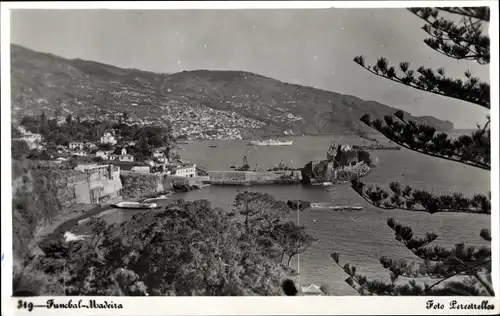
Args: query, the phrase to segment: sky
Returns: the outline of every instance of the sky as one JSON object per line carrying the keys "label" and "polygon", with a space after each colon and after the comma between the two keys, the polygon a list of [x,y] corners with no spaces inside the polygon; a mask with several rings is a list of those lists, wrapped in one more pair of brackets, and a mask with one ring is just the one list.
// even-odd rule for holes
{"label": "sky", "polygon": [[484,123],[488,111],[472,104],[416,90],[369,73],[352,61],[355,56],[364,55],[369,63],[375,63],[377,58],[384,56],[396,65],[401,61],[409,61],[416,69],[421,65],[434,68],[444,67],[447,75],[462,77],[468,68],[476,76],[489,83],[489,67],[469,61],[457,61],[439,54],[426,46],[423,42],[427,35],[421,28],[425,22],[404,9],[314,9],[204,10],[11,10],[11,42],[38,51],[51,53],[66,58],[78,58],[110,64],[121,67],[168,73],[199,69],[249,71],[286,82],[310,86],[375,101],[407,111],[415,115],[430,115],[453,122],[457,129],[474,128],[477,123]]}

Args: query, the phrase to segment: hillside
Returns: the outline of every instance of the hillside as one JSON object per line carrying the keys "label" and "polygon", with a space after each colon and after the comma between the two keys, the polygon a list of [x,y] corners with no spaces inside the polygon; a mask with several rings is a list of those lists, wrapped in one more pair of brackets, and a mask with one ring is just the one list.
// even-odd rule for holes
{"label": "hillside", "polygon": [[[257,135],[281,134],[286,130],[291,130],[295,134],[317,134],[358,132],[359,130],[370,131],[358,119],[367,112],[373,117],[393,114],[397,109],[372,101],[365,101],[356,97],[298,85],[290,84],[248,72],[238,71],[211,71],[205,70],[187,71],[171,74],[161,74],[132,69],[124,69],[95,62],[77,59],[71,60],[30,50],[17,45],[11,45],[12,105],[13,118],[30,113],[46,112],[51,117],[58,107],[64,115],[70,113],[76,116],[101,118],[105,116],[117,118],[126,110],[134,121],[145,124],[172,121],[180,134],[194,128],[231,129],[241,129],[244,136]],[[409,118],[428,123],[440,130],[447,131],[453,129],[453,123],[430,117],[414,118],[408,114]]]}

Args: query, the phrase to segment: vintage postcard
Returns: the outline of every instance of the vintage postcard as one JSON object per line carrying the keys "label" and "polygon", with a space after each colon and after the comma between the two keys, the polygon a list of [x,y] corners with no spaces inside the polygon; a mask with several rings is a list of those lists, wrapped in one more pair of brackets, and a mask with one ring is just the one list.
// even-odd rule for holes
{"label": "vintage postcard", "polygon": [[76,2],[2,3],[2,315],[251,315],[450,314],[491,315],[499,313],[499,218],[498,5],[497,1],[229,2]]}

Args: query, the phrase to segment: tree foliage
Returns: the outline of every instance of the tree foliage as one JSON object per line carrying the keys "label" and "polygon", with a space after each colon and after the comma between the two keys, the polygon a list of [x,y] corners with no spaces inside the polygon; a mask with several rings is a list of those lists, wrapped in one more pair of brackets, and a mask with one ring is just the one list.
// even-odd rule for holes
{"label": "tree foliage", "polygon": [[239,192],[235,198],[233,205],[235,211],[244,217],[245,230],[247,234],[264,231],[268,232],[272,232],[280,222],[290,211],[289,206],[284,202],[275,200],[270,194],[264,193],[243,191],[245,192]]}
{"label": "tree foliage", "polygon": [[119,225],[106,225],[103,220],[94,218],[90,224],[92,228],[92,236],[84,241],[74,242],[62,248],[57,242],[54,247],[46,246],[45,250],[49,258],[45,264],[45,270],[53,274],[57,271],[64,276],[64,286],[66,295],[120,295],[189,296],[193,295],[216,296],[249,295],[281,295],[281,284],[283,280],[283,272],[275,260],[268,257],[260,251],[255,240],[244,238],[245,233],[234,225],[233,218],[221,210],[212,208],[207,200],[191,202],[178,201],[162,211],[137,214],[130,220]]}
{"label": "tree foliage", "polygon": [[[491,278],[491,247],[474,247],[459,243],[451,248],[430,245],[439,238],[435,233],[427,233],[422,237],[416,237],[411,228],[390,218],[386,223],[394,232],[395,239],[406,247],[416,257],[415,261],[382,257],[379,263],[390,272],[390,282],[378,280],[369,280],[349,264],[340,264],[340,253],[332,252],[332,258],[349,277],[345,281],[362,295],[477,295],[494,296]],[[471,134],[452,139],[446,133],[437,133],[436,129],[427,125],[405,120],[402,110],[391,116],[385,116],[383,120],[378,119],[372,120],[369,115],[362,116],[361,121],[378,131],[394,142],[408,149],[428,155],[485,170],[490,170],[490,119]],[[426,23],[422,28],[430,37],[423,42],[432,49],[455,60],[472,60],[481,65],[488,64],[490,59],[489,37],[483,34],[482,24],[489,21],[489,7],[462,8],[449,7],[445,8],[413,8],[407,9]],[[483,108],[490,109],[490,86],[467,71],[464,79],[454,79],[446,76],[443,67],[435,70],[421,66],[414,72],[408,62],[400,62],[399,67],[391,66],[386,58],[379,58],[374,66],[366,66],[364,56],[358,56],[353,59],[357,64],[374,74],[419,90],[468,102]],[[352,187],[359,195],[374,206],[384,209],[398,209],[427,212],[433,214],[440,212],[463,212],[491,215],[490,195],[477,194],[471,197],[465,197],[459,193],[439,195],[416,189],[394,182],[389,185],[389,191],[378,186],[368,186],[358,180],[353,180]],[[479,234],[486,242],[491,242],[491,236],[488,229],[483,229]],[[433,283],[417,282],[422,277],[434,279]],[[458,23],[452,19],[453,15],[462,16]],[[442,13],[449,14],[450,19],[441,17]],[[401,279],[412,278],[408,283]]]}
{"label": "tree foliage", "polygon": [[[216,296],[251,295],[282,295],[285,288],[288,294],[294,287],[293,281],[287,279],[287,272],[281,265],[272,249],[276,246],[273,231],[293,232],[287,242],[281,241],[281,245],[295,253],[303,251],[308,247],[301,241],[311,239],[301,228],[293,230],[295,226],[274,220],[289,211],[288,207],[264,193],[245,193],[238,195],[234,205],[252,205],[239,210],[246,215],[238,216],[213,207],[205,200],[190,202],[178,200],[159,211],[138,213],[129,220],[120,224],[107,225],[101,217],[91,217],[89,224],[92,233],[85,239],[67,242],[62,237],[46,241],[40,245],[46,255],[29,259],[29,266],[34,267],[37,274],[50,276],[55,288],[62,290],[65,295],[116,295],[189,296],[193,295]],[[48,287],[42,284],[35,290],[39,295],[43,293]],[[251,220],[248,231],[243,219],[248,215]],[[23,291],[24,287],[16,287],[15,291]],[[287,231],[276,227],[290,227]],[[286,288],[287,282],[293,285]]]}
{"label": "tree foliage", "polygon": [[317,239],[310,235],[305,232],[305,226],[297,226],[294,222],[290,221],[289,222],[283,223],[278,226],[272,234],[273,238],[276,242],[282,252],[281,257],[281,263],[285,254],[288,256],[286,267],[290,269],[291,261],[295,256],[300,254],[306,251]]}
{"label": "tree foliage", "polygon": [[29,155],[30,153],[30,149],[28,145],[25,141],[19,140],[12,140],[11,143],[11,154],[13,159],[23,159]]}

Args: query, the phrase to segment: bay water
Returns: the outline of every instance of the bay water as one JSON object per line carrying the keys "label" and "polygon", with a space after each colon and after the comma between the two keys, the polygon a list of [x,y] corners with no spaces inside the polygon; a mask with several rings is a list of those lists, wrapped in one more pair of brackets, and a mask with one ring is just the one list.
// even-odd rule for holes
{"label": "bay water", "polygon": [[[333,191],[327,191],[322,186],[289,185],[269,185],[244,187],[226,186],[212,186],[196,191],[175,194],[169,199],[183,199],[187,200],[208,199],[214,206],[229,210],[238,190],[266,192],[281,200],[299,199],[314,202],[327,202],[337,205],[359,205],[364,207],[364,211],[338,211],[319,209],[310,209],[299,213],[300,225],[304,225],[307,231],[320,240],[300,256],[300,283],[305,286],[310,284],[327,285],[331,295],[356,295],[355,291],[344,282],[347,276],[332,260],[330,254],[335,251],[340,253],[341,262],[355,265],[358,271],[369,278],[388,280],[389,275],[379,262],[381,255],[397,259],[402,258],[415,259],[414,255],[394,238],[393,232],[386,224],[387,218],[393,218],[411,227],[418,237],[428,232],[435,232],[439,237],[433,244],[447,246],[462,242],[472,246],[479,246],[487,244],[479,235],[481,228],[490,228],[491,220],[489,215],[450,213],[431,214],[398,210],[383,210],[372,206],[366,202],[347,184],[333,185]],[[467,196],[490,192],[490,172],[402,149],[398,150],[371,151],[372,159],[378,165],[362,181],[368,184],[376,184],[387,188],[390,182],[395,181],[410,185],[417,189],[425,189],[437,193],[460,192]],[[247,146],[247,140],[232,140],[203,141],[180,145],[185,149],[180,153],[184,159],[211,170],[229,170],[230,166],[241,166],[243,156],[247,157],[250,168],[265,169],[275,166],[282,161],[292,167],[302,167],[310,161],[325,159],[327,150],[331,142],[353,145],[363,143],[357,136],[306,136],[285,138],[294,140],[293,146],[281,146],[269,147]],[[102,216],[108,223],[115,223],[129,219],[137,210],[117,210]],[[71,230],[76,234],[84,234],[87,230],[84,224]],[[290,220],[297,221],[297,214],[290,214]],[[382,143],[387,143],[382,136],[376,136]],[[295,259],[292,266],[298,265]]]}

